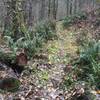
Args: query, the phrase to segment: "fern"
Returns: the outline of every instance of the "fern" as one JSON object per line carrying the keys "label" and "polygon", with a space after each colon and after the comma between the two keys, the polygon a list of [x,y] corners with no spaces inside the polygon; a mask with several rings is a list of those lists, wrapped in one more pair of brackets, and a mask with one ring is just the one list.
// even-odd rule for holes
{"label": "fern", "polygon": [[87,81],[92,85],[97,85],[95,86],[100,87],[98,83],[100,82],[100,78],[99,80],[100,76],[100,65],[99,61],[100,53],[100,41],[96,42],[97,41],[90,41],[88,45],[84,47],[83,51],[80,53],[80,58],[79,62],[82,70],[83,70],[82,76],[85,76],[85,81]]}

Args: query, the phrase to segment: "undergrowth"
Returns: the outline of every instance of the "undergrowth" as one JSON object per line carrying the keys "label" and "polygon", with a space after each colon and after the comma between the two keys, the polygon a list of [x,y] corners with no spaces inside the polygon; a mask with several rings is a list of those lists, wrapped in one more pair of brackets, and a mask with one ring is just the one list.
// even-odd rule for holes
{"label": "undergrowth", "polygon": [[[71,91],[72,87],[73,87],[80,82],[81,82],[81,86],[84,82],[85,88],[84,86],[85,94],[87,95],[91,94],[91,91],[94,90],[99,90],[100,88],[100,84],[99,86],[100,80],[100,61],[99,63],[100,55],[100,41],[90,40],[92,41],[90,41],[86,44],[80,48],[80,52],[79,57],[76,61],[75,59],[74,61],[71,65],[67,65],[66,69],[64,69],[68,71],[65,76],[64,79],[63,83],[62,88],[66,90],[66,89],[70,89]],[[92,98],[91,98],[91,100],[96,100]],[[86,94],[87,92],[88,90],[88,94]],[[68,67],[69,66],[71,67]]]}
{"label": "undergrowth", "polygon": [[88,19],[87,18],[86,13],[80,13],[76,14],[73,15],[69,16],[68,16],[63,19],[63,25],[62,23],[63,27],[63,28],[67,28],[74,24],[75,24],[80,21]]}
{"label": "undergrowth", "polygon": [[24,49],[30,59],[35,53],[39,53],[41,49],[45,43],[45,42],[49,42],[48,41],[53,39],[57,37],[56,33],[55,24],[55,23],[48,21],[50,22],[46,22],[42,24],[41,23],[37,25],[35,31],[31,30],[28,29],[24,26],[20,28],[20,32],[23,33],[21,37],[15,41],[13,37],[12,36],[12,32],[8,31],[7,32],[6,30],[7,34],[4,34],[4,38],[7,46],[10,47],[11,51],[13,51],[14,55],[18,50],[23,49]]}

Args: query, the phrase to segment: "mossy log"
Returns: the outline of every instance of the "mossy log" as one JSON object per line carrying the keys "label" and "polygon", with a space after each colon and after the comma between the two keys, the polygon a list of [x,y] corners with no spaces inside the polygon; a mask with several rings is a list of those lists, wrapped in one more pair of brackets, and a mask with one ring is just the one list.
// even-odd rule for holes
{"label": "mossy log", "polygon": [[20,82],[18,79],[14,78],[10,77],[12,78],[5,78],[0,80],[0,90],[10,92],[16,92],[19,88],[21,83]]}

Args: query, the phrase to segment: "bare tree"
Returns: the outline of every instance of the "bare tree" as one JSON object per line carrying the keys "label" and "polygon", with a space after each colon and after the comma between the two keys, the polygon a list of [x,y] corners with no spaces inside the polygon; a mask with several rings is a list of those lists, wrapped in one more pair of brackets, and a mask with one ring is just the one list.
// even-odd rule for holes
{"label": "bare tree", "polygon": [[[11,25],[11,18],[10,14],[11,10],[10,12],[10,6],[9,1],[3,1],[4,3],[5,9],[6,11],[4,23],[4,31],[9,29],[10,29]],[[6,32],[4,32],[4,33],[5,33]]]}
{"label": "bare tree", "polygon": [[32,22],[33,19],[32,14],[32,7],[33,9],[32,4],[32,0],[29,0],[29,11],[28,22],[28,26],[32,26],[33,22],[32,24],[33,20]]}
{"label": "bare tree", "polygon": [[51,7],[51,0],[49,0],[48,3],[48,18],[50,19]]}
{"label": "bare tree", "polygon": [[41,4],[39,5],[41,5],[40,10],[40,15],[39,19],[42,20],[44,20],[45,14],[45,0],[41,0]]}
{"label": "bare tree", "polygon": [[58,0],[54,0],[53,3],[53,19],[57,20],[56,19],[57,15],[58,4]]}

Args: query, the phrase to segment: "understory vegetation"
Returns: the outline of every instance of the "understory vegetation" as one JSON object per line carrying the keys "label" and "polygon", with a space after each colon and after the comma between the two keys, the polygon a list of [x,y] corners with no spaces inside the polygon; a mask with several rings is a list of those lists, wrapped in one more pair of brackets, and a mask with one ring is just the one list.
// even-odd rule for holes
{"label": "understory vegetation", "polygon": [[[91,23],[92,19],[88,19],[88,15],[91,14],[81,13],[83,14],[78,14],[64,18],[61,22],[50,21],[42,22],[36,25],[35,28],[31,29],[28,28],[23,25],[20,27],[18,31],[21,35],[16,38],[18,39],[15,39],[16,35],[12,36],[14,31],[9,30],[5,30],[5,32],[2,37],[1,35],[0,44],[1,45],[0,52],[0,69],[2,65],[3,67],[2,61],[11,61],[11,63],[15,62],[16,61],[16,57],[18,54],[24,52],[26,56],[27,55],[29,63],[26,65],[24,71],[23,69],[22,76],[17,77],[16,86],[15,85],[15,81],[11,81],[8,77],[6,83],[4,78],[4,80],[0,80],[0,91],[12,92],[14,90],[20,91],[21,90],[17,87],[21,88],[20,87],[22,83],[22,88],[24,83],[23,82],[25,82],[32,87],[33,87],[37,86],[38,90],[43,88],[44,90],[48,90],[48,93],[53,90],[49,96],[54,97],[56,94],[55,98],[59,97],[60,98],[64,98],[62,100],[96,100],[96,95],[91,91],[94,91],[98,95],[97,91],[100,91],[100,42],[100,38],[96,38],[97,34],[100,35],[99,33],[94,33],[99,30],[98,25],[96,26],[95,22],[98,21],[100,24],[100,19],[98,20],[98,16],[100,17],[100,16],[97,12],[96,16],[94,13],[93,19],[95,15],[95,21]],[[31,95],[34,94],[33,89],[29,89],[28,94],[24,96],[26,98]],[[57,89],[63,91],[63,93],[59,93],[57,94],[53,92],[57,90]],[[42,100],[40,96],[44,93],[40,93],[38,97],[39,99],[35,99],[38,100]],[[49,81],[50,82],[51,82],[53,86],[48,86]],[[14,82],[13,85],[8,85],[12,83],[9,82]],[[47,89],[49,87],[54,89]],[[60,100],[59,98],[54,100]],[[19,80],[21,83],[18,84]],[[31,90],[33,92],[30,94]],[[15,22],[14,26],[17,23]],[[11,89],[8,88],[11,87]],[[2,85],[4,84],[5,86]]]}

